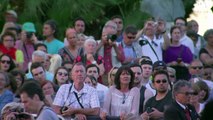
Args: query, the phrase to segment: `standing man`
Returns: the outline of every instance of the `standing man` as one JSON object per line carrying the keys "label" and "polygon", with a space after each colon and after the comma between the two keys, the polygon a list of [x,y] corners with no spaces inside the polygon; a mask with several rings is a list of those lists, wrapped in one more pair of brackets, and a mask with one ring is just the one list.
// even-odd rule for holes
{"label": "standing man", "polygon": [[118,15],[116,15],[112,17],[111,20],[117,24],[117,32],[116,36],[117,34],[117,39],[116,40],[117,42],[121,42],[123,39],[123,26],[124,26],[122,17]]}
{"label": "standing man", "polygon": [[175,25],[180,27],[181,31],[181,36],[180,43],[186,46],[190,49],[194,56],[195,54],[195,50],[193,41],[186,35],[186,30],[187,22],[185,18],[181,17],[177,17],[174,22]]}
{"label": "standing man", "polygon": [[[168,37],[164,29],[161,29],[157,28],[161,25],[157,22],[156,23],[153,19],[149,19],[145,22],[144,27],[140,32],[138,32],[136,40],[138,38],[139,42],[142,47],[142,49],[143,55],[148,56],[150,57],[153,63],[159,60],[162,60],[162,54],[163,50],[166,50],[170,44],[170,39],[168,39]],[[162,38],[160,37],[157,38],[156,35],[156,31],[158,31],[158,34],[161,34]],[[160,39],[162,40],[159,40]]]}
{"label": "standing man", "polygon": [[164,120],[196,120],[200,117],[199,116],[196,111],[194,107],[193,106],[189,104],[190,97],[193,93],[192,89],[191,88],[191,84],[189,82],[182,80],[180,80],[174,84],[173,89],[173,96],[175,100],[165,111],[164,114]]}
{"label": "standing man", "polygon": [[154,95],[156,94],[156,90],[153,88],[150,77],[151,77],[152,73],[153,66],[152,68],[152,66],[153,64],[150,58],[146,56],[142,56],[144,57],[139,60],[139,64],[141,67],[143,72],[142,73],[142,79],[140,84],[144,86],[148,89],[152,91]]}
{"label": "standing man", "polygon": [[61,114],[67,118],[67,119],[71,119],[69,118],[74,115],[77,119],[81,120],[85,120],[87,115],[98,115],[100,110],[100,103],[99,103],[97,91],[92,87],[88,86],[89,85],[84,84],[84,81],[86,76],[86,72],[85,68],[82,63],[77,63],[73,65],[73,69],[71,71],[71,77],[74,83],[62,85],[59,89],[54,100],[53,104],[54,110],[57,112],[55,113]]}
{"label": "standing man", "polygon": [[36,120],[59,120],[56,113],[43,101],[45,101],[45,97],[41,87],[39,83],[35,81],[27,81],[27,82],[23,84],[20,90],[20,94],[21,100],[24,105],[26,111],[35,114],[37,114],[37,116]]}
{"label": "standing man", "polygon": [[124,55],[125,55],[125,59],[124,63],[131,63],[136,62],[137,64],[140,57],[141,59],[142,54],[141,47],[136,40],[136,43],[135,40],[137,32],[137,31],[136,27],[132,26],[127,26],[124,31],[123,36],[123,41],[121,41],[121,46],[123,47]]}
{"label": "standing man", "polygon": [[58,54],[58,50],[64,47],[64,44],[59,40],[55,38],[57,33],[57,29],[56,22],[53,20],[49,20],[45,22],[43,28],[43,36],[46,37],[46,41],[45,39],[44,43],[47,47],[48,54]]}
{"label": "standing man", "polygon": [[162,120],[163,118],[163,113],[166,107],[170,104],[171,104],[172,100],[172,94],[170,90],[169,89],[169,77],[167,72],[162,70],[158,70],[160,71],[156,71],[153,76],[153,81],[152,81],[157,93],[156,94],[156,95],[148,100],[145,105],[145,112],[141,115],[143,119],[144,120]]}
{"label": "standing man", "polygon": [[85,30],[85,20],[84,19],[79,17],[80,18],[76,18],[74,22],[74,28],[78,35],[80,33],[84,34]]}

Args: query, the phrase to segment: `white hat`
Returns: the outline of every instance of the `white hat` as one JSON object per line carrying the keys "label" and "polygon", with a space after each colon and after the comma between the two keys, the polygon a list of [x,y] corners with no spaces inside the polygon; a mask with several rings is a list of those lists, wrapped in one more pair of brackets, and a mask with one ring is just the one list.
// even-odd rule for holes
{"label": "white hat", "polygon": [[10,14],[14,16],[16,19],[18,17],[16,12],[13,10],[9,10],[4,13],[6,14]]}

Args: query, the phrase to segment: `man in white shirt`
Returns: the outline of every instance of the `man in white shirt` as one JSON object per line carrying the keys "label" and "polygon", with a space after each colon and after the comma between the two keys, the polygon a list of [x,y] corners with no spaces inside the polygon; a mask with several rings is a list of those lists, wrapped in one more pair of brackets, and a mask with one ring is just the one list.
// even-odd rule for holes
{"label": "man in white shirt", "polygon": [[54,100],[53,105],[54,109],[56,112],[56,113],[60,114],[68,119],[70,119],[70,117],[74,115],[76,119],[86,119],[86,116],[89,115],[98,115],[100,110],[100,105],[97,92],[94,88],[88,85],[84,84],[84,82],[86,75],[86,71],[84,65],[81,63],[77,63],[73,65],[73,69],[71,71],[71,77],[74,83],[62,85],[59,89]]}
{"label": "man in white shirt", "polygon": [[174,22],[175,25],[180,27],[181,29],[181,36],[180,43],[186,46],[190,49],[194,56],[195,53],[195,50],[193,42],[187,35],[186,37],[186,27],[187,23],[185,18],[181,17],[177,17]]}

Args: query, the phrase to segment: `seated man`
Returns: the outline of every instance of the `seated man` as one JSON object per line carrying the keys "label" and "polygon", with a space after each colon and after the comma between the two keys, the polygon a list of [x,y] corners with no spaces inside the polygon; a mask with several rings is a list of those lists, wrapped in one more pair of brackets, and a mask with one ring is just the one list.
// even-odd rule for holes
{"label": "seated man", "polygon": [[144,112],[141,116],[142,116],[143,120],[162,120],[163,118],[163,113],[166,107],[173,102],[172,101],[172,94],[170,90],[169,89],[169,76],[167,72],[162,70],[161,70],[154,72],[153,79],[153,86],[155,87],[156,91],[157,92],[155,96],[151,98],[146,102]]}
{"label": "seated man", "polygon": [[191,96],[193,93],[191,86],[192,85],[188,82],[183,80],[180,80],[174,84],[173,89],[173,96],[175,100],[170,105],[164,112],[164,120],[197,120],[199,119],[199,115],[197,113],[194,107],[193,106],[189,104],[189,100]]}
{"label": "seated man", "polygon": [[[45,75],[47,80],[52,81],[53,81],[53,79],[54,75],[52,73],[48,72],[46,66],[47,68],[47,61],[46,61],[48,57],[46,53],[42,51],[38,50],[36,51],[34,51],[32,55],[32,63],[36,62],[40,62],[45,68],[45,72],[46,70]],[[31,71],[30,73],[29,71],[26,75],[27,79],[33,78]]]}
{"label": "seated man", "polygon": [[66,84],[61,86],[58,91],[54,100],[53,105],[55,111],[63,116],[65,116],[65,118],[70,119],[71,116],[75,115],[76,118],[81,120],[82,119],[86,119],[86,115],[98,115],[100,110],[100,105],[97,92],[94,88],[84,84],[84,81],[86,76],[86,72],[85,68],[82,63],[76,63],[71,71],[71,77],[73,81],[73,83],[71,84]]}
{"label": "seated man", "polygon": [[37,115],[37,116],[36,120],[59,120],[56,113],[53,111],[45,101],[45,97],[41,87],[39,83],[37,81],[33,80],[32,81],[28,81],[23,84],[20,90],[20,94],[21,100],[24,105],[25,110],[28,112],[30,112]]}

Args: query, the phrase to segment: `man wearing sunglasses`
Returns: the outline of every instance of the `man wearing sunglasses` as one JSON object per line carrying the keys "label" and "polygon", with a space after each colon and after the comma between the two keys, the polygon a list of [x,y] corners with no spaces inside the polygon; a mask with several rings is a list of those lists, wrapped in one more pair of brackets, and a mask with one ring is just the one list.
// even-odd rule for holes
{"label": "man wearing sunglasses", "polygon": [[123,42],[122,40],[121,45],[123,49],[125,57],[125,59],[124,63],[129,63],[138,62],[139,58],[141,58],[142,54],[142,50],[140,49],[142,49],[138,42],[135,42],[135,38],[136,38],[137,31],[136,27],[132,26],[127,26],[125,30],[124,29],[123,38]]}
{"label": "man wearing sunglasses", "polygon": [[169,77],[167,72],[162,70],[158,70],[160,71],[156,71],[153,76],[153,85],[155,88],[157,92],[155,96],[151,98],[146,102],[144,112],[141,116],[143,119],[144,120],[162,120],[163,118],[163,113],[165,109],[165,107],[169,106],[169,105],[172,101],[172,94],[170,90],[169,89]]}
{"label": "man wearing sunglasses", "polygon": [[192,91],[191,84],[188,82],[184,80],[180,80],[174,84],[173,89],[173,96],[175,100],[175,101],[172,102],[169,107],[167,107],[164,113],[164,120],[196,120],[200,117],[199,116],[196,111],[194,107],[191,105],[189,103],[191,95],[195,93]]}
{"label": "man wearing sunglasses", "polygon": [[210,88],[212,88],[213,86],[213,82],[209,80],[205,79],[204,68],[203,64],[200,60],[196,59],[197,60],[193,60],[190,65],[189,68],[189,72],[191,76],[191,80],[192,82],[196,82],[200,80],[204,81],[209,87]]}

